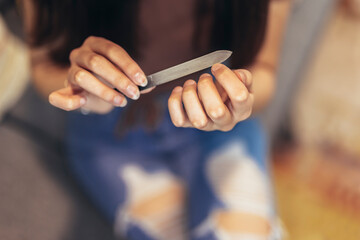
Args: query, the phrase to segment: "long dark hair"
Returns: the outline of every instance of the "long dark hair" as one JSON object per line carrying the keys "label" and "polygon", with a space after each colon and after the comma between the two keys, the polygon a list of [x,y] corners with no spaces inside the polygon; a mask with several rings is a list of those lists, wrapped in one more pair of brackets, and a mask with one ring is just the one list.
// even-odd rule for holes
{"label": "long dark hair", "polygon": [[[57,63],[64,65],[69,64],[68,56],[71,50],[80,46],[87,37],[92,35],[104,37],[122,46],[132,55],[136,57],[138,41],[137,33],[139,0],[32,0],[35,7],[35,22],[29,42],[33,47],[48,46],[51,59]],[[262,44],[265,34],[268,11],[269,0],[196,0],[196,9],[195,13],[196,25],[194,37],[194,48],[198,49],[202,38],[210,39],[210,45],[207,51],[219,49],[229,49],[235,51],[232,60],[234,65],[241,67],[249,65],[253,62]],[[209,36],[205,36],[203,20],[210,15],[212,24]]]}

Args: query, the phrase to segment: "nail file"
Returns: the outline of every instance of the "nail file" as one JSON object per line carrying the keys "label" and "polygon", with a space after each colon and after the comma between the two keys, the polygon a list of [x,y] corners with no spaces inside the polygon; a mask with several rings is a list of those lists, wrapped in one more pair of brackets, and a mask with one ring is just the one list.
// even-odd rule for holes
{"label": "nail file", "polygon": [[228,59],[232,54],[232,52],[227,50],[218,50],[200,57],[193,59],[175,66],[166,69],[153,74],[147,76],[148,84],[144,87],[139,87],[140,90],[144,90],[149,88],[163,84],[180,78],[202,70],[208,68],[217,63],[221,63]]}

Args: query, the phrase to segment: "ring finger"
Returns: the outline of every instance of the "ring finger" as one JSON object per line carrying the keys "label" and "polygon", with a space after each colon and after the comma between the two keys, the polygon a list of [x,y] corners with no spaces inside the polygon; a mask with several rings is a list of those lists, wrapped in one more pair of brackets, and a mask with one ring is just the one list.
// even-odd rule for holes
{"label": "ring finger", "polygon": [[69,82],[79,86],[86,91],[112,104],[118,106],[126,106],[126,98],[121,94],[117,92],[103,83],[92,74],[86,70],[79,67],[72,67],[69,73]]}
{"label": "ring finger", "polygon": [[138,87],[135,84],[110,62],[105,58],[92,52],[88,51],[82,51],[82,54],[78,54],[76,61],[79,66],[83,67],[88,70],[94,73],[113,85],[116,88],[130,98],[136,100],[139,98],[140,94]]}

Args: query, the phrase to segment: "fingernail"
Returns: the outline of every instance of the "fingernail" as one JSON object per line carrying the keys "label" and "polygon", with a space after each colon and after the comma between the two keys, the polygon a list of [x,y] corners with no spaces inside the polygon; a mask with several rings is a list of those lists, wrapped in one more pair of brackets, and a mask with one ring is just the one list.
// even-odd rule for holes
{"label": "fingernail", "polygon": [[120,105],[120,107],[125,107],[127,105],[127,101],[125,97]]}
{"label": "fingernail", "polygon": [[212,77],[210,74],[206,73],[205,73],[201,75],[200,78],[201,79],[207,77]]}
{"label": "fingernail", "polygon": [[122,100],[123,99],[119,96],[115,96],[117,97],[114,97],[114,102],[116,105],[120,105]]}
{"label": "fingernail", "polygon": [[178,86],[174,88],[173,92],[181,92],[182,91],[182,87]]}
{"label": "fingernail", "polygon": [[147,79],[144,74],[143,74],[139,72],[135,74],[134,78],[136,83],[143,87],[145,87],[148,83]]}
{"label": "fingernail", "polygon": [[114,104],[119,105],[122,103],[122,97],[118,96],[115,96],[113,100]]}
{"label": "fingernail", "polygon": [[245,83],[246,83],[247,77],[245,76],[247,75],[242,72],[243,71],[238,70],[237,71],[240,76],[241,80]]}
{"label": "fingernail", "polygon": [[140,93],[138,88],[132,85],[128,85],[127,90],[128,94],[130,95],[133,100],[137,100],[140,96]]}
{"label": "fingernail", "polygon": [[212,71],[216,72],[218,70],[222,67],[222,65],[218,63],[219,64],[214,64],[212,67]]}
{"label": "fingernail", "polygon": [[197,83],[193,80],[187,80],[184,84],[184,86],[189,86],[194,85]]}
{"label": "fingernail", "polygon": [[85,98],[81,98],[80,100],[80,104],[81,106],[85,104],[86,103],[86,99]]}
{"label": "fingernail", "polygon": [[127,102],[126,98],[120,97],[121,96],[116,96],[113,101],[115,105],[122,107],[124,107],[127,103]]}

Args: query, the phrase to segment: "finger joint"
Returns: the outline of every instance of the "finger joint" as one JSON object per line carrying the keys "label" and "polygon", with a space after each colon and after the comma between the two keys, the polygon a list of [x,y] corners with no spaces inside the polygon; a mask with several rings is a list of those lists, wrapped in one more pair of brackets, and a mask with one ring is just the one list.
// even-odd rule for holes
{"label": "finger joint", "polygon": [[209,121],[205,118],[200,118],[202,119],[197,119],[193,121],[192,122],[193,126],[196,128],[201,130],[202,129],[206,128],[208,124]]}
{"label": "finger joint", "polygon": [[86,72],[83,70],[80,69],[76,71],[74,75],[74,79],[75,83],[79,84],[80,85],[83,81],[86,75]]}
{"label": "finger joint", "polygon": [[101,57],[95,54],[94,54],[90,56],[88,61],[88,65],[91,69],[95,69],[98,68],[101,63],[102,59]]}

